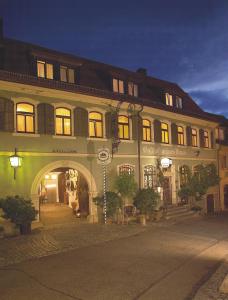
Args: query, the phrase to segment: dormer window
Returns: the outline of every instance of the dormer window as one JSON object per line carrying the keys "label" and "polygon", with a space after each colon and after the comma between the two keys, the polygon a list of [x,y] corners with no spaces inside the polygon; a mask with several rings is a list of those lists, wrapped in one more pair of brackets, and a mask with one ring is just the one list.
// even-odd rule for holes
{"label": "dormer window", "polygon": [[120,79],[113,78],[113,92],[120,93],[122,93],[123,95],[124,91],[124,84],[123,80],[118,80]]}
{"label": "dormer window", "polygon": [[53,79],[53,64],[47,63],[44,61],[39,61],[38,59],[37,64],[37,76],[42,78]]}
{"label": "dormer window", "polygon": [[176,96],[176,108],[182,109],[183,105],[182,107],[182,98],[178,96]]}
{"label": "dormer window", "polygon": [[60,80],[64,82],[75,83],[75,81],[74,70],[65,66],[60,66]]}
{"label": "dormer window", "polygon": [[166,105],[169,106],[173,106],[173,96],[171,94],[167,93],[165,94],[166,100]]}
{"label": "dormer window", "polygon": [[131,96],[138,97],[138,85],[133,83],[134,82],[128,82],[128,94]]}

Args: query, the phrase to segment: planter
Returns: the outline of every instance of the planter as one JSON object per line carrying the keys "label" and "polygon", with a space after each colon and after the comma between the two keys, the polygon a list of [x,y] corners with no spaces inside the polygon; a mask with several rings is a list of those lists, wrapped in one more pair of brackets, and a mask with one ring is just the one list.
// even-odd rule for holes
{"label": "planter", "polygon": [[20,224],[20,233],[23,235],[30,234],[31,232],[31,223],[27,223],[25,224]]}

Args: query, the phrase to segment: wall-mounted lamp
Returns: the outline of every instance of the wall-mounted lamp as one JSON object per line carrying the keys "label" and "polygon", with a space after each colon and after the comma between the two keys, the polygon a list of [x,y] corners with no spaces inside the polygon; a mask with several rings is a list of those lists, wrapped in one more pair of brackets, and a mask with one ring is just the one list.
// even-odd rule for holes
{"label": "wall-mounted lamp", "polygon": [[16,169],[21,166],[22,162],[22,157],[18,156],[17,154],[17,150],[15,147],[15,151],[14,155],[10,156],[9,158],[11,167],[13,167],[14,171],[14,179],[16,179]]}

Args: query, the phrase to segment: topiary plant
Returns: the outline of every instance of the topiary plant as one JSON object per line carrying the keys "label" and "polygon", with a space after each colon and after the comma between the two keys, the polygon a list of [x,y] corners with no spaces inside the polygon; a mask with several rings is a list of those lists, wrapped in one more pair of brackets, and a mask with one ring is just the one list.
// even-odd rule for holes
{"label": "topiary plant", "polygon": [[153,188],[149,188],[147,189],[143,189],[139,190],[134,198],[134,204],[141,214],[148,214],[152,212],[155,208],[159,199],[160,199],[159,194],[152,189]]}
{"label": "topiary plant", "polygon": [[24,199],[24,198],[17,195],[15,196],[9,196],[3,199],[0,199],[0,206],[2,209],[4,214],[3,215],[4,218],[9,219],[15,224],[20,226],[20,229],[22,234],[31,232],[31,222],[35,219],[37,212],[33,206],[31,200],[29,199]]}

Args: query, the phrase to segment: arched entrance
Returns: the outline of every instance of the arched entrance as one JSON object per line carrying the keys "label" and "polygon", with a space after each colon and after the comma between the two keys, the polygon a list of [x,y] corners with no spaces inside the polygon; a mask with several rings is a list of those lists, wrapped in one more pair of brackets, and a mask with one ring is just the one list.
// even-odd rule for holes
{"label": "arched entrance", "polygon": [[[97,193],[96,183],[91,173],[82,165],[76,162],[72,161],[65,160],[61,160],[49,164],[42,168],[36,176],[32,185],[31,192],[31,197],[34,204],[39,213],[40,218],[40,208],[45,204],[49,204],[49,208],[52,204],[61,204],[66,207],[72,207],[73,203],[77,197],[78,203],[77,210],[82,210],[85,215],[89,215],[89,219],[92,223],[97,221],[97,209],[92,200]],[[74,191],[74,183],[68,181],[69,174],[73,175],[74,172],[78,174],[77,179],[76,189]],[[67,184],[68,193],[66,193],[66,186]],[[70,188],[69,183],[71,186]]]}

